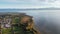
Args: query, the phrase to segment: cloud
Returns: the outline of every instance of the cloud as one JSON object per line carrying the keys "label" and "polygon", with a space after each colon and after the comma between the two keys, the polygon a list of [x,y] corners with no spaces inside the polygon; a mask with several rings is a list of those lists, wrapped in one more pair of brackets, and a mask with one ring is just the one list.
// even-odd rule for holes
{"label": "cloud", "polygon": [[17,0],[0,0],[0,2],[17,2]]}
{"label": "cloud", "polygon": [[18,8],[22,7],[22,8],[26,7],[24,8],[43,8],[56,7],[60,7],[60,0],[0,0],[0,6],[1,4],[0,8],[4,7],[2,8],[7,7],[7,8],[10,7],[8,8],[13,7],[14,9],[14,7]]}

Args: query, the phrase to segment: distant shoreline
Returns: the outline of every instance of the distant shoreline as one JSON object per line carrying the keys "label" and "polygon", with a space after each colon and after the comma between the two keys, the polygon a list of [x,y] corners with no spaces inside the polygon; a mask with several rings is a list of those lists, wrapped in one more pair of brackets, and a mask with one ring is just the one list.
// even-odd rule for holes
{"label": "distant shoreline", "polygon": [[24,9],[23,7],[23,9],[11,8],[8,8],[4,9],[0,9],[1,10],[60,10],[60,8],[28,8]]}

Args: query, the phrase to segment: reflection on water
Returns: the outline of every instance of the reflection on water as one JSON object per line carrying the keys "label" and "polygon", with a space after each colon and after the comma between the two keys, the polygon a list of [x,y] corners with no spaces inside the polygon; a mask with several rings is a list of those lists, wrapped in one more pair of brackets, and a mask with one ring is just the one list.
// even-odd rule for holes
{"label": "reflection on water", "polygon": [[[17,11],[15,12],[26,13],[29,15],[33,16],[35,18],[33,18],[35,22],[35,26],[40,30],[42,34],[60,34],[60,10],[27,10],[29,11],[25,10],[25,11],[16,10]],[[15,11],[15,10],[9,10],[6,12],[11,11]],[[2,11],[2,10],[1,9],[1,11]]]}

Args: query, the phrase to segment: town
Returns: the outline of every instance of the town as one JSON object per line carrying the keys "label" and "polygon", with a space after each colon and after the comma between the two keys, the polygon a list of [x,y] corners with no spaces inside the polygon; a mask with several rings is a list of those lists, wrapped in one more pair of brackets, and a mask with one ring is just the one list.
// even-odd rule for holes
{"label": "town", "polygon": [[[24,27],[26,28],[26,26],[23,27],[23,28],[20,28],[21,26],[19,26],[20,25],[20,22],[21,24],[25,22],[26,23],[26,22],[32,22],[33,21],[32,16],[27,15],[25,13],[14,13],[12,14],[12,13],[6,13],[6,14],[2,14],[0,15],[0,34],[23,34],[24,31],[23,32],[19,32],[22,31]],[[28,26],[27,29],[29,29],[30,26],[31,31],[33,27],[32,27],[33,26],[33,23],[30,23],[30,25],[29,26],[27,25]],[[35,30],[34,32],[36,32]],[[27,32],[26,34],[28,34]],[[31,34],[33,34],[32,32]],[[28,21],[27,20],[28,20]],[[21,22],[22,22],[22,23]],[[30,33],[30,32],[29,32]],[[25,34],[25,33],[24,34]]]}

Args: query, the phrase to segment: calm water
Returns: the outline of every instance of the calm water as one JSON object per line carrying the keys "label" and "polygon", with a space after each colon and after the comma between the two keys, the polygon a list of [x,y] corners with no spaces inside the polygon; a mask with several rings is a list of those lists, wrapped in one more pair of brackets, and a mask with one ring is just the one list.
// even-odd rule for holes
{"label": "calm water", "polygon": [[16,12],[25,13],[29,15],[33,16],[33,17],[35,24],[35,25],[39,30],[40,32],[41,30],[42,34],[60,34],[60,10],[0,10],[0,12]]}

